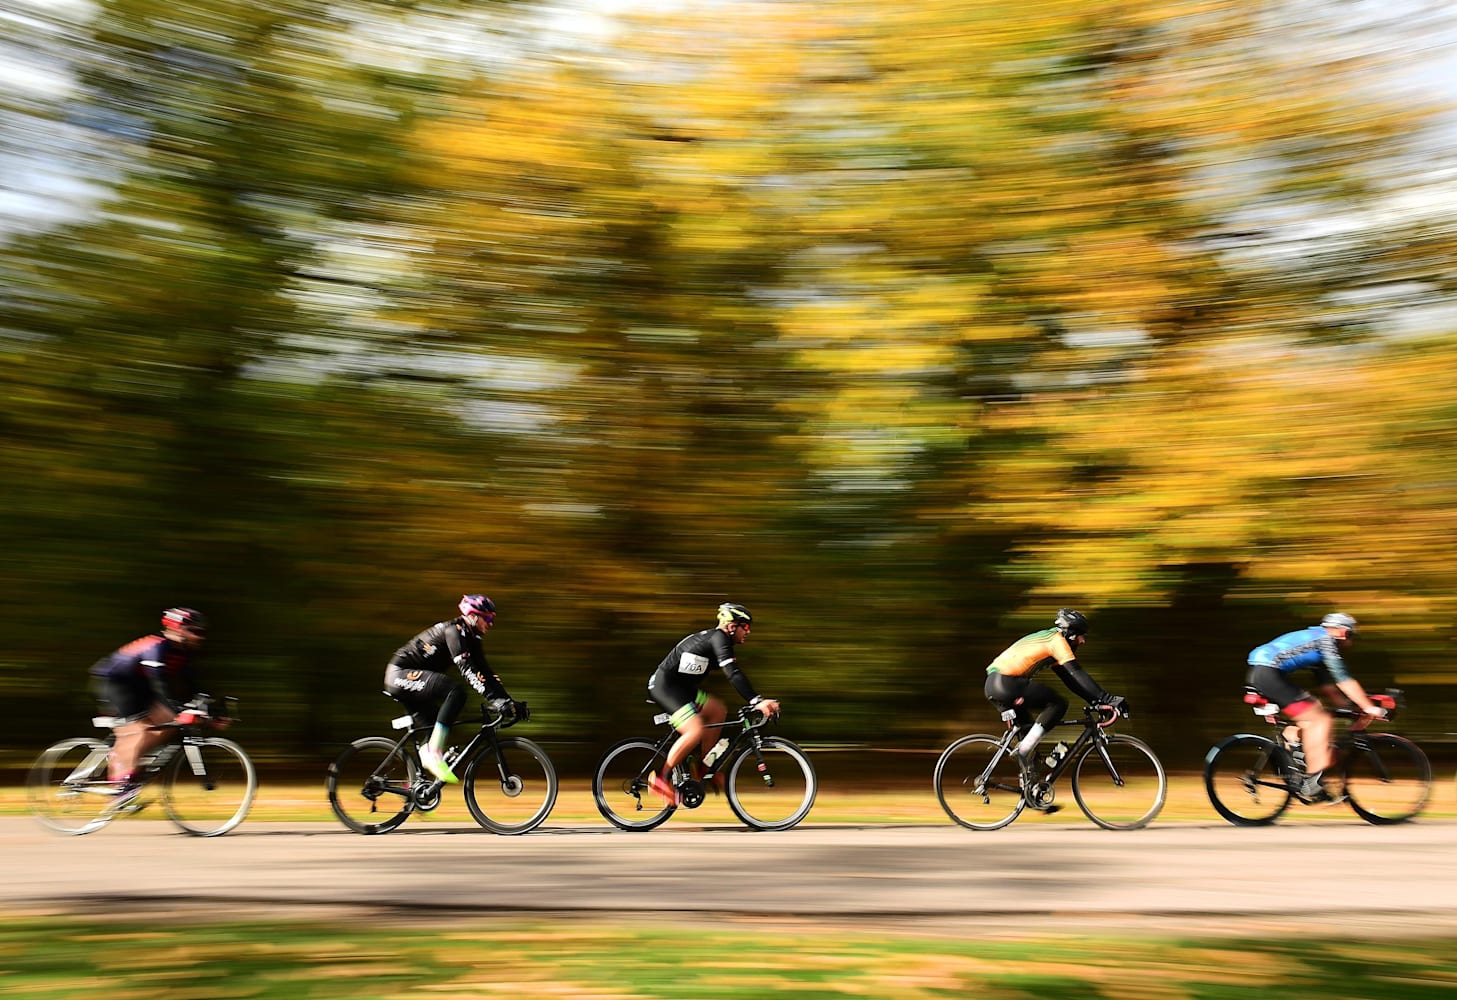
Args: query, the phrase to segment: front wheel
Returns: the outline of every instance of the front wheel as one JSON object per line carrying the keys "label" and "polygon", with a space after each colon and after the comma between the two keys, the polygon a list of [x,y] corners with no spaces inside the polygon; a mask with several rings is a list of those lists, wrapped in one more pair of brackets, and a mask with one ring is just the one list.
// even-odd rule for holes
{"label": "front wheel", "polygon": [[406,751],[405,744],[381,737],[366,737],[353,742],[329,766],[327,781],[328,800],[335,815],[349,829],[365,835],[383,834],[398,828],[416,808],[413,790],[417,776],[417,767],[414,757]]}
{"label": "front wheel", "polygon": [[977,734],[964,737],[952,743],[938,759],[934,773],[934,785],[938,799],[948,816],[961,826],[976,830],[993,830],[1008,826],[1027,806],[1020,784],[1021,768],[1010,749],[1003,746],[1000,740],[989,735]]}
{"label": "front wheel", "polygon": [[1071,774],[1071,788],[1080,808],[1096,824],[1109,830],[1132,830],[1144,827],[1156,817],[1165,802],[1167,790],[1166,773],[1159,759],[1147,745],[1133,737],[1120,734],[1094,740],[1081,754]]}
{"label": "front wheel", "polygon": [[1292,791],[1286,780],[1282,753],[1273,740],[1248,733],[1230,737],[1213,747],[1206,756],[1204,775],[1206,791],[1215,810],[1230,823],[1241,826],[1262,826],[1271,824],[1288,809],[1292,799]]}
{"label": "front wheel", "polygon": [[787,830],[801,822],[810,811],[817,793],[817,778],[809,759],[797,745],[779,737],[765,737],[755,745],[751,745],[736,757],[727,771],[725,796],[734,814],[749,827],[759,830]]}
{"label": "front wheel", "polygon": [[1352,808],[1364,820],[1372,824],[1387,825],[1404,822],[1417,815],[1427,804],[1432,776],[1430,761],[1417,745],[1398,735],[1383,733],[1362,736],[1360,745],[1352,747],[1347,753],[1343,769],[1345,793]]}
{"label": "front wheel", "polygon": [[628,739],[608,749],[599,762],[593,776],[593,794],[598,809],[604,818],[621,829],[631,831],[647,831],[661,825],[676,811],[676,807],[660,798],[650,789],[649,781],[651,773],[663,771],[665,759],[654,743],[638,739]]}
{"label": "front wheel", "polygon": [[102,740],[91,738],[76,738],[61,741],[44,750],[31,767],[27,780],[27,796],[30,809],[41,824],[58,832],[73,835],[89,833],[106,825],[117,814],[110,808],[121,783],[107,781],[109,746]]}
{"label": "front wheel", "polygon": [[[538,827],[553,809],[558,793],[558,778],[551,760],[540,746],[526,738],[510,737],[499,740],[500,758],[490,747],[476,754],[468,765],[462,777],[463,794],[471,815],[485,829],[499,834],[512,835],[525,833]],[[506,764],[504,775],[497,765],[502,761]]]}
{"label": "front wheel", "polygon": [[216,737],[187,738],[162,777],[161,800],[166,814],[183,831],[194,836],[211,837],[227,833],[242,822],[251,807],[257,787],[257,778],[254,766],[242,748],[232,741]]}

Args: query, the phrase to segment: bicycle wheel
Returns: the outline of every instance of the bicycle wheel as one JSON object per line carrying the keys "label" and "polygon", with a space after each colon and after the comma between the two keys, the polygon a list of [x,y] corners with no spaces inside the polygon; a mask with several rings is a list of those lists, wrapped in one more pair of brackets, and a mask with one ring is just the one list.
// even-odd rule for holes
{"label": "bicycle wheel", "polygon": [[1206,791],[1215,810],[1230,823],[1242,826],[1263,826],[1274,822],[1289,806],[1292,800],[1292,792],[1286,781],[1281,755],[1274,741],[1265,737],[1242,734],[1226,739],[1211,749],[1206,757],[1204,776]]}
{"label": "bicycle wheel", "polygon": [[807,755],[794,743],[778,737],[764,737],[758,747],[751,745],[737,756],[728,769],[725,784],[725,796],[734,814],[749,827],[758,830],[786,831],[801,822],[810,811],[817,793],[817,777]]}
{"label": "bicycle wheel", "polygon": [[534,829],[545,820],[555,804],[558,792],[558,780],[555,768],[543,748],[528,739],[513,737],[499,740],[501,758],[505,761],[507,772],[503,780],[495,753],[487,748],[476,754],[467,766],[462,778],[463,793],[468,808],[478,824],[489,831],[507,835],[522,834]]}
{"label": "bicycle wheel", "polygon": [[1020,766],[1013,755],[1002,747],[999,739],[986,734],[976,734],[961,738],[947,747],[938,760],[934,772],[934,786],[942,808],[953,821],[967,828],[977,830],[993,830],[1003,828],[1017,818],[1026,806],[1020,783]]}
{"label": "bicycle wheel", "polygon": [[647,831],[660,825],[676,811],[676,807],[660,799],[649,787],[649,774],[663,768],[665,757],[659,753],[655,744],[644,740],[630,739],[614,745],[601,757],[593,777],[593,792],[598,810],[613,825],[627,831]]}
{"label": "bicycle wheel", "polygon": [[241,747],[229,740],[217,737],[202,737],[185,741],[172,763],[161,776],[161,800],[164,810],[173,823],[188,834],[203,837],[219,836],[235,828],[247,815],[257,789],[257,777],[253,764]]}
{"label": "bicycle wheel", "polygon": [[330,764],[326,783],[329,802],[336,817],[347,827],[355,832],[367,835],[387,833],[399,827],[414,810],[416,805],[412,790],[417,776],[417,762],[402,743],[380,737],[367,737],[355,741]]}
{"label": "bicycle wheel", "polygon": [[1362,819],[1373,824],[1386,825],[1404,822],[1417,815],[1427,804],[1432,776],[1430,761],[1422,750],[1408,739],[1394,734],[1371,734],[1364,737],[1364,746],[1348,750],[1343,769],[1345,791],[1351,806]]}
{"label": "bicycle wheel", "polygon": [[72,835],[89,833],[106,825],[116,814],[109,809],[120,784],[106,780],[110,747],[105,741],[93,738],[73,738],[56,743],[42,752],[32,766],[27,779],[27,795],[30,809],[40,823],[55,831]]}
{"label": "bicycle wheel", "polygon": [[1080,808],[1096,824],[1109,830],[1132,830],[1144,827],[1156,817],[1165,802],[1167,790],[1167,777],[1161,762],[1148,746],[1136,738],[1119,734],[1093,742],[1082,752],[1071,773],[1071,788]]}

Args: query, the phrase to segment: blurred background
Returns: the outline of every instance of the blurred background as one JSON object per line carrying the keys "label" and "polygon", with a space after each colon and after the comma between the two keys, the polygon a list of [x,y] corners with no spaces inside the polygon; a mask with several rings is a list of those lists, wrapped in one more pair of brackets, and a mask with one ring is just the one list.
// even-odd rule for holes
{"label": "blurred background", "polygon": [[214,623],[203,669],[243,702],[241,739],[258,758],[317,775],[342,742],[387,728],[381,674],[394,649],[480,590],[501,608],[486,650],[511,692],[533,705],[532,734],[566,758],[646,729],[645,680],[664,652],[731,598],[756,614],[743,663],[759,689],[785,701],[784,733],[806,744],[932,749],[994,723],[982,669],[1006,644],[1074,605],[1094,623],[1080,662],[1135,709],[1132,725],[1174,765],[1195,765],[1216,738],[1255,724],[1239,701],[1250,648],[1339,608],[1364,625],[1350,662],[1367,687],[1403,686],[1412,705],[1398,727],[1436,748],[1453,725],[1457,458],[1457,160],[1457,11],[1439,2],[870,1],[0,0],[0,743],[11,766],[87,724],[90,663],[154,626],[166,605],[201,607]]}

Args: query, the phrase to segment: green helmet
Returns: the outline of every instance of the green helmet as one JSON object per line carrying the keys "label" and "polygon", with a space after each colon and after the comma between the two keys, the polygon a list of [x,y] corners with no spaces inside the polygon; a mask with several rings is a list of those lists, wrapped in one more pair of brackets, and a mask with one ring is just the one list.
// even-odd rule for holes
{"label": "green helmet", "polygon": [[741,604],[726,602],[719,606],[717,614],[717,621],[719,626],[732,623],[746,625],[751,623],[752,617],[748,609]]}

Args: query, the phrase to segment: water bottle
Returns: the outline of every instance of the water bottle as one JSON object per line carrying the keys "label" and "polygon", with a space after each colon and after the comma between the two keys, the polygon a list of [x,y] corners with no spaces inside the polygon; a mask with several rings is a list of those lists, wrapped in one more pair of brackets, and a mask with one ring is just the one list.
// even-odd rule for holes
{"label": "water bottle", "polygon": [[457,758],[459,749],[455,746],[450,746],[441,757],[447,765],[453,764]]}
{"label": "water bottle", "polygon": [[710,767],[714,766],[728,746],[729,742],[728,738],[722,738],[713,746],[705,756],[703,762],[705,767]]}
{"label": "water bottle", "polygon": [[1049,769],[1054,768],[1067,756],[1070,748],[1064,741],[1059,741],[1054,747],[1044,762]]}

